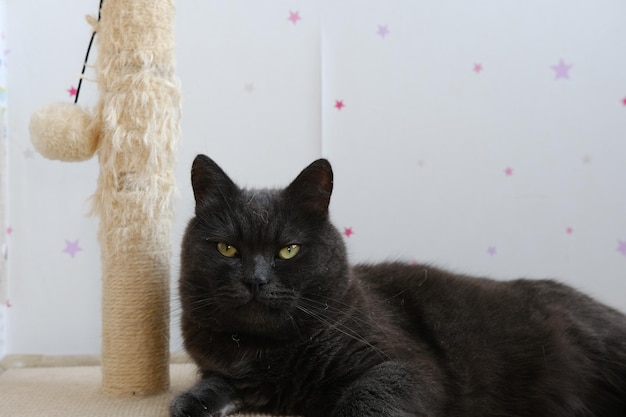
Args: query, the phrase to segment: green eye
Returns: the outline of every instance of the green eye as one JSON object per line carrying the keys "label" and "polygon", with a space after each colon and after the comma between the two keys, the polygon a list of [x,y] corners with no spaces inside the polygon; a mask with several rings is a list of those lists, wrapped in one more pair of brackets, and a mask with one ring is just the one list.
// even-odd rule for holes
{"label": "green eye", "polygon": [[286,246],[279,250],[278,255],[279,259],[287,260],[291,259],[297,255],[300,249],[300,245],[296,244],[292,244],[287,246]]}
{"label": "green eye", "polygon": [[238,256],[239,254],[238,250],[235,247],[230,245],[226,243],[221,242],[217,244],[217,249],[220,254],[226,257],[232,258]]}

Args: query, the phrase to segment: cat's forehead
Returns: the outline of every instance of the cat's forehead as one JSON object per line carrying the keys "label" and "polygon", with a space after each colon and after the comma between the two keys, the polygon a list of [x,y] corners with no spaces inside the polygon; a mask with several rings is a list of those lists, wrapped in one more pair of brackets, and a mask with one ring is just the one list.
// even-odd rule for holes
{"label": "cat's forehead", "polygon": [[287,214],[290,210],[286,210],[286,202],[280,190],[272,189],[252,189],[248,190],[242,190],[240,202],[237,213],[233,213],[232,219],[240,239],[244,241],[254,241],[258,243],[289,240],[295,237],[294,234],[299,235],[294,228],[294,219]]}
{"label": "cat's forehead", "polygon": [[241,193],[241,201],[244,208],[249,210],[262,209],[268,210],[274,208],[280,201],[280,192],[275,189],[243,189]]}
{"label": "cat's forehead", "polygon": [[270,223],[272,219],[277,220],[281,213],[283,204],[279,190],[269,189],[243,189],[240,195],[238,207],[236,211],[237,220],[243,222],[249,222],[251,226]]}

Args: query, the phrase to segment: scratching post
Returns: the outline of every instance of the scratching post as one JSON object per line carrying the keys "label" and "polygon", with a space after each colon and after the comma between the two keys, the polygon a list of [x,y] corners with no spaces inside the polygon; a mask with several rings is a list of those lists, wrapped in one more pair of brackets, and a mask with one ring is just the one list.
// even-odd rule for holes
{"label": "scratching post", "polygon": [[178,82],[174,76],[173,0],[103,0],[100,21],[89,19],[97,34],[98,55],[96,69],[100,97],[92,114],[75,106],[49,105],[34,114],[30,125],[33,144],[44,156],[64,160],[83,160],[90,156],[90,149],[97,149],[100,171],[97,187],[93,200],[93,211],[100,217],[99,238],[101,247],[103,291],[102,304],[103,341],[102,350],[103,391],[114,396],[153,394],[167,389],[169,382],[169,321],[170,233],[173,213],[172,200],[175,188],[174,167],[175,149],[180,133],[179,125],[180,97]]}
{"label": "scratching post", "polygon": [[102,249],[103,283],[103,389],[112,394],[148,394],[161,391],[168,387],[169,351],[169,283],[170,231],[172,220],[172,195],[174,188],[174,140],[178,135],[178,119],[179,93],[173,70],[173,6],[170,0],[105,0],[102,7],[102,19],[97,31],[99,42],[97,68],[101,97],[97,111],[102,120],[102,137],[99,151],[100,173],[93,209],[101,218],[99,237]]}

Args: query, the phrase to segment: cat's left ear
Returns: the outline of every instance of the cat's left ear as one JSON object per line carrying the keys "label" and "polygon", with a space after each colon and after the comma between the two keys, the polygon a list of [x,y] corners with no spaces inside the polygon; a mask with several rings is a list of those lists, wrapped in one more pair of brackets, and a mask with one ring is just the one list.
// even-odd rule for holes
{"label": "cat's left ear", "polygon": [[333,187],[333,172],[330,163],[325,159],[320,159],[315,161],[302,171],[290,185],[285,190],[286,194],[293,202],[310,215],[322,218],[328,217],[328,208]]}

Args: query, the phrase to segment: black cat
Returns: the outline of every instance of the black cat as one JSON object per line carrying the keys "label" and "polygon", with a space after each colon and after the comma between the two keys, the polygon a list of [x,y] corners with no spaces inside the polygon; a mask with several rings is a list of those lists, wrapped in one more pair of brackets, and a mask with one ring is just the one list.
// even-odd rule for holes
{"label": "black cat", "polygon": [[201,378],[196,385],[176,397],[170,407],[171,417],[221,416],[237,411],[313,417],[416,416],[501,417],[505,416],[626,417],[626,316],[564,285],[551,281],[516,280],[507,282],[452,274],[426,265],[386,264],[349,266],[342,237],[329,220],[328,207],[333,185],[332,169],[326,159],[313,162],[287,188],[279,190],[241,190],[211,159],[200,154],[193,163],[191,177],[196,203],[196,215],[189,223],[182,246],[180,290],[185,348],[200,368]]}

